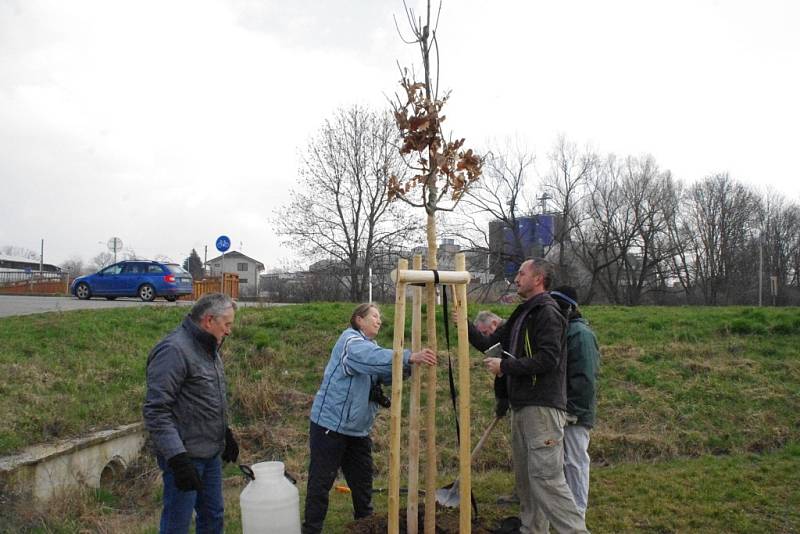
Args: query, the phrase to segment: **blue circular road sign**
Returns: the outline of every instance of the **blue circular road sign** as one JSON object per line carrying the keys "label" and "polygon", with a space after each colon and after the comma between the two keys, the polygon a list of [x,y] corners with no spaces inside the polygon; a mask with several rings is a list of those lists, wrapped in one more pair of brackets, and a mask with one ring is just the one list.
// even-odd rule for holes
{"label": "blue circular road sign", "polygon": [[230,247],[231,242],[228,236],[223,235],[218,237],[216,241],[216,246],[217,250],[223,253],[227,251]]}

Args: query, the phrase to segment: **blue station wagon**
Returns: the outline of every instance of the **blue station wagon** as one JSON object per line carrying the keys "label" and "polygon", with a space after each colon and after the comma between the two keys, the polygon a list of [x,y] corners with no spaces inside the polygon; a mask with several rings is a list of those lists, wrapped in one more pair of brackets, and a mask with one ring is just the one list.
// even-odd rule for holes
{"label": "blue station wagon", "polygon": [[193,286],[192,276],[178,264],[141,260],[127,260],[109,266],[96,273],[78,277],[72,283],[70,289],[71,293],[82,300],[97,296],[112,300],[118,297],[138,297],[145,301],[151,301],[158,297],[162,297],[171,302],[176,300],[179,296],[192,294]]}

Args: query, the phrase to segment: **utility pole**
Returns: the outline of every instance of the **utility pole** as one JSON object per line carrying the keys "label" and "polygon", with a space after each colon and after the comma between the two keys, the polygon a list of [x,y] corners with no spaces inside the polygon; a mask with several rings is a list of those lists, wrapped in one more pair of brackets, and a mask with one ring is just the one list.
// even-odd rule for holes
{"label": "utility pole", "polygon": [[773,307],[777,306],[776,305],[776,301],[778,286],[778,277],[776,276],[771,276],[770,280],[771,282],[772,304]]}
{"label": "utility pole", "polygon": [[42,237],[41,241],[40,260],[40,266],[39,270],[40,274],[41,275],[43,271],[43,256],[44,244],[44,240]]}
{"label": "utility pole", "polygon": [[204,247],[204,252],[203,271],[203,278],[205,278],[207,273],[207,250],[208,248],[206,244]]}

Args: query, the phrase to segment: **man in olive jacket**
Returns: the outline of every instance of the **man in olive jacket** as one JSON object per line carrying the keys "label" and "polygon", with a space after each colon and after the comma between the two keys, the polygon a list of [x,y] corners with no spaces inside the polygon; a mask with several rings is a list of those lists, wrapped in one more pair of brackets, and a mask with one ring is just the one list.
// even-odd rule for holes
{"label": "man in olive jacket", "polygon": [[484,351],[499,341],[510,357],[484,359],[487,369],[496,376],[495,392],[499,399],[507,398],[512,410],[512,442],[516,492],[519,497],[522,532],[547,533],[548,523],[558,532],[587,532],[583,518],[577,508],[563,473],[563,440],[566,421],[566,322],[554,300],[547,293],[553,277],[553,266],[546,260],[535,258],[523,262],[515,279],[518,295],[526,300],[515,309],[506,323],[489,336],[482,336],[474,326],[470,326],[470,342],[478,349]]}
{"label": "man in olive jacket", "polygon": [[236,305],[228,296],[214,292],[200,298],[180,325],[159,342],[151,351],[147,360],[147,388],[143,411],[145,426],[150,435],[162,475],[164,487],[160,534],[188,533],[194,508],[197,514],[196,531],[206,533],[223,533],[222,461],[233,462],[238,456],[238,446],[227,424],[226,382],[219,347],[232,330]]}
{"label": "man in olive jacket", "polygon": [[567,338],[568,354],[567,377],[567,402],[568,422],[564,437],[565,453],[564,466],[565,476],[579,510],[584,517],[588,502],[590,465],[588,450],[591,430],[595,423],[596,416],[597,378],[600,361],[600,354],[596,336],[582,316],[578,306],[576,290],[569,286],[560,286],[549,293],[559,305],[568,322]]}

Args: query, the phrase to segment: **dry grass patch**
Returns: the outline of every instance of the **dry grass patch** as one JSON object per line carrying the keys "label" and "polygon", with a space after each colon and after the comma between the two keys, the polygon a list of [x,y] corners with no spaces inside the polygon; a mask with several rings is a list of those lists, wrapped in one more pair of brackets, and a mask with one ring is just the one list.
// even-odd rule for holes
{"label": "dry grass patch", "polygon": [[285,462],[287,470],[297,473],[306,470],[306,453],[308,438],[307,429],[301,430],[288,426],[279,425],[277,421],[270,422],[262,421],[243,427],[239,427],[234,430],[240,445],[240,463],[250,464],[259,462],[276,460]]}
{"label": "dry grass patch", "polygon": [[4,497],[0,511],[0,532],[36,532],[49,533],[53,532],[76,533],[124,534],[141,532],[143,523],[155,525],[158,511],[153,495],[160,486],[160,471],[151,457],[145,453],[136,463],[129,466],[121,480],[116,481],[109,487],[97,490],[84,487],[61,492],[45,504],[36,502],[28,495],[3,492]]}

